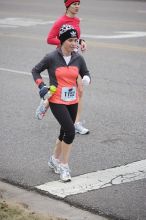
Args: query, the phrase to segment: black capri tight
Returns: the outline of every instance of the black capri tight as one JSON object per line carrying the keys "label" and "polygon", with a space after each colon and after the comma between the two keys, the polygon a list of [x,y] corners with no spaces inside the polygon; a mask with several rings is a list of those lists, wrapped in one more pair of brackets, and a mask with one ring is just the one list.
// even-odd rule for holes
{"label": "black capri tight", "polygon": [[49,103],[50,107],[51,110],[53,114],[61,126],[60,131],[59,140],[62,141],[62,139],[65,143],[70,144],[72,143],[75,137],[75,130],[74,123],[76,118],[78,106],[78,104],[68,105],[52,103]]}

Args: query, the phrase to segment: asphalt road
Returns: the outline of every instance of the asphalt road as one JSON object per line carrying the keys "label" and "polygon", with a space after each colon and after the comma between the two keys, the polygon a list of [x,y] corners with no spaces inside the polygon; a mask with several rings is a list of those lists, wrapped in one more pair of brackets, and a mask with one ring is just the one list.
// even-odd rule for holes
{"label": "asphalt road", "polygon": [[[114,1],[82,0],[81,9],[79,15],[81,19],[82,33],[88,44],[88,51],[84,55],[91,73],[92,79],[91,87],[85,88],[84,97],[84,107],[82,117],[86,127],[90,128],[90,134],[86,136],[76,136],[72,153],[70,165],[73,177],[89,173],[100,170],[104,170],[128,164],[146,159],[146,76],[146,1]],[[38,121],[34,119],[34,113],[39,101],[38,91],[32,79],[30,72],[32,68],[47,52],[51,51],[55,48],[46,44],[46,36],[54,20],[59,16],[63,14],[64,8],[63,1],[54,0],[50,1],[27,0],[23,1],[17,0],[0,0],[0,7],[0,104],[0,179],[5,180],[11,183],[32,189],[36,186],[53,181],[58,180],[58,176],[54,174],[48,169],[47,164],[48,157],[52,153],[53,147],[59,128],[50,111],[42,121]],[[139,220],[146,220],[146,179],[143,178],[135,181],[132,180],[126,183],[114,185],[102,189],[94,190],[65,197],[64,200],[69,203],[114,219]]]}

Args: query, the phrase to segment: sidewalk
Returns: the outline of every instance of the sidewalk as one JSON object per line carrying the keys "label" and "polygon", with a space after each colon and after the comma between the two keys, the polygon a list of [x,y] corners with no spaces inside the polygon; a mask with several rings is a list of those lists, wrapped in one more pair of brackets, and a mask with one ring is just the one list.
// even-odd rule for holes
{"label": "sidewalk", "polygon": [[63,218],[67,220],[107,220],[107,218],[101,217],[97,215],[95,215],[91,213],[71,206],[61,201],[50,198],[46,196],[41,195],[36,192],[32,191],[28,191],[6,183],[0,181],[0,199],[5,200],[9,202],[18,204],[22,204],[27,207],[31,210],[39,214],[48,215],[48,214],[52,216],[57,217]]}

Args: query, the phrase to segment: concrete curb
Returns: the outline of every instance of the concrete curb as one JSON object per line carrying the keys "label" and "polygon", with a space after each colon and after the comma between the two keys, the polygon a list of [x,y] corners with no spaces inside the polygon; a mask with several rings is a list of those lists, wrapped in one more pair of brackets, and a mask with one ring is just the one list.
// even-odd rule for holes
{"label": "concrete curb", "polygon": [[107,220],[107,218],[102,217],[80,209],[70,206],[70,205],[58,200],[50,198],[46,196],[41,195],[36,192],[32,191],[28,191],[24,189],[20,188],[4,182],[0,181],[0,198],[3,200],[7,200],[18,204],[22,204],[27,207],[31,210],[37,213],[45,215],[50,215],[56,217],[64,218],[68,220]]}

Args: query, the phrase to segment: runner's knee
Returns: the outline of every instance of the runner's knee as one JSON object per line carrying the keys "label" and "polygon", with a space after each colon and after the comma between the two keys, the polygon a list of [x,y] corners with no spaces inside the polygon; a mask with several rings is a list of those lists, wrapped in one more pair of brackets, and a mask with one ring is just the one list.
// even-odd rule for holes
{"label": "runner's knee", "polygon": [[73,128],[69,131],[65,132],[63,139],[63,141],[67,144],[71,144],[73,141],[75,137],[75,129],[73,125]]}

